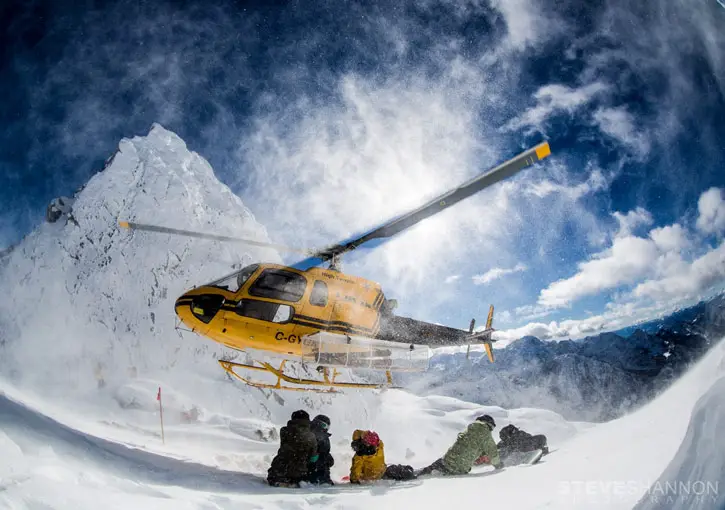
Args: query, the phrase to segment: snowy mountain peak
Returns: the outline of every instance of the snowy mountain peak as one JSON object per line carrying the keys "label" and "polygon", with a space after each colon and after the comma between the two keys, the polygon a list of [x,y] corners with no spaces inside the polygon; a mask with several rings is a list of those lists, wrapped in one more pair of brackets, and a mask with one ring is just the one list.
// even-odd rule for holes
{"label": "snowy mountain peak", "polygon": [[181,338],[175,330],[174,299],[189,288],[214,279],[254,260],[279,261],[279,255],[273,250],[168,235],[126,231],[118,227],[119,219],[192,230],[201,230],[267,241],[266,230],[228,187],[217,180],[209,163],[193,151],[175,134],[155,123],[147,135],[121,140],[115,153],[72,199],[59,202],[53,222],[44,223],[11,250],[0,267],[0,287],[10,291],[0,305],[0,373],[29,384],[34,379],[57,381],[58,387],[83,389],[107,384],[112,380],[171,366],[186,356],[192,362],[201,352],[207,352],[206,365],[214,365],[210,350],[217,346],[201,339]]}

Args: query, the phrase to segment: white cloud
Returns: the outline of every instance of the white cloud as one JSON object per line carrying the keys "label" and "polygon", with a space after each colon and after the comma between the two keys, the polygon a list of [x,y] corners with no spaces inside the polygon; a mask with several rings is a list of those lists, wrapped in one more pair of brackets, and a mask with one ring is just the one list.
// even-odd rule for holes
{"label": "white cloud", "polygon": [[541,305],[523,305],[515,308],[514,312],[516,316],[522,320],[529,320],[529,321],[540,318],[550,315],[554,310],[555,312],[556,307],[545,306]]}
{"label": "white cloud", "polygon": [[506,21],[508,32],[507,45],[515,49],[523,49],[536,43],[543,38],[562,29],[561,23],[552,17],[550,10],[545,17],[540,12],[540,7],[529,0],[493,0],[491,5],[502,13]]}
{"label": "white cloud", "polygon": [[543,305],[550,306],[565,306],[580,298],[615,288],[623,284],[632,283],[650,273],[653,265],[659,254],[653,241],[646,239],[628,235],[622,237],[616,237],[611,248],[595,255],[593,259],[579,264],[579,272],[572,277],[556,281],[541,291],[538,302]]}
{"label": "white cloud", "polygon": [[[610,248],[593,256],[590,260],[579,264],[579,271],[572,277],[554,282],[540,292],[539,305],[529,305],[516,308],[516,315],[530,320],[550,314],[555,308],[567,305],[581,297],[631,284],[634,289],[616,294],[613,301],[607,304],[605,313],[585,318],[546,323],[532,322],[521,327],[496,333],[503,339],[509,341],[525,335],[533,335],[543,339],[574,338],[620,328],[654,318],[687,302],[705,298],[715,291],[725,289],[725,241],[715,248],[696,245],[694,235],[680,223],[654,228],[641,238],[632,233],[638,226],[652,224],[651,215],[644,209],[639,208],[626,214],[613,213],[619,224]],[[700,215],[696,222],[699,229],[710,233],[717,222],[721,196],[709,190],[701,195],[698,205]],[[700,255],[690,261],[691,254],[698,251]]]}
{"label": "white cloud", "polygon": [[650,231],[649,235],[659,249],[664,252],[673,252],[680,253],[690,248],[692,243],[685,228],[678,224],[675,224],[663,227],[657,228]]}
{"label": "white cloud", "polygon": [[563,111],[571,115],[579,108],[588,103],[596,96],[606,91],[610,88],[601,82],[596,82],[577,88],[572,88],[564,85],[554,84],[543,86],[534,94],[537,104],[533,107],[528,109],[520,116],[511,120],[505,125],[503,129],[512,130],[528,127],[541,130],[543,123],[552,115]]}
{"label": "white cloud", "polygon": [[619,230],[616,235],[617,237],[631,235],[639,226],[648,226],[652,224],[653,220],[652,216],[648,211],[641,207],[637,207],[636,209],[624,214],[619,212],[615,212],[611,215],[616,219],[619,224]]}
{"label": "white cloud", "polygon": [[448,284],[452,283],[459,280],[461,277],[461,275],[451,275],[445,278],[445,283]]}
{"label": "white cloud", "polygon": [[699,216],[696,223],[697,229],[707,234],[719,233],[725,230],[725,202],[722,189],[713,187],[709,189],[700,196],[698,203],[698,208]]}
{"label": "white cloud", "polygon": [[637,157],[641,158],[648,154],[650,149],[650,143],[648,137],[638,131],[634,124],[634,117],[622,107],[615,108],[598,108],[593,115],[594,120],[601,130],[630,148]]}
{"label": "white cloud", "polygon": [[524,336],[531,335],[543,340],[577,339],[607,331],[612,331],[620,329],[660,317],[664,313],[670,312],[680,304],[681,300],[663,300],[658,303],[647,305],[638,302],[610,303],[604,313],[580,319],[570,319],[561,321],[539,322],[533,322],[517,328],[496,331],[493,335],[500,347],[505,345]]}
{"label": "white cloud", "polygon": [[493,268],[483,274],[475,275],[472,278],[475,285],[484,285],[502,277],[507,275],[527,270],[526,266],[520,263],[512,268]]}
{"label": "white cloud", "polygon": [[640,284],[632,291],[633,296],[640,298],[645,297],[656,300],[678,297],[685,299],[696,297],[706,292],[711,288],[725,280],[725,240],[719,247],[706,253],[690,264],[682,264],[678,271],[670,273],[660,279],[647,281]]}
{"label": "white cloud", "polygon": [[[640,207],[625,214],[614,212],[613,216],[620,226],[614,235],[611,247],[592,256],[590,260],[579,263],[577,272],[574,276],[556,281],[540,292],[538,304],[550,307],[566,306],[583,297],[615,289],[623,285],[636,284],[647,278],[651,279],[639,284],[634,295],[638,297],[648,296],[654,298],[658,291],[664,296],[669,296],[673,293],[667,289],[681,289],[690,293],[704,289],[721,277],[721,270],[717,266],[717,256],[706,253],[704,261],[688,263],[683,256],[692,251],[694,244],[686,229],[679,223],[651,229],[645,238],[634,234],[639,227],[653,224],[652,214]],[[717,221],[720,204],[713,196],[712,189],[702,194],[698,203],[700,215],[697,221],[698,228],[709,230]]]}
{"label": "white cloud", "polygon": [[511,312],[507,310],[498,313],[496,319],[497,322],[502,323],[507,323],[511,321],[513,317],[512,316]]}
{"label": "white cloud", "polygon": [[[523,190],[523,193],[533,195],[539,198],[544,198],[555,193],[559,193],[573,201],[577,200],[589,194],[607,189],[610,183],[609,179],[605,177],[600,169],[594,167],[589,173],[586,181],[578,184],[572,185],[561,184],[548,179],[526,185]],[[555,162],[552,166],[558,166]]]}
{"label": "white cloud", "polygon": [[492,337],[497,343],[499,347],[525,336],[534,336],[542,340],[558,339],[567,337],[569,332],[564,328],[560,327],[558,323],[553,321],[547,324],[545,323],[530,323],[518,328],[503,330],[498,330],[493,333]]}

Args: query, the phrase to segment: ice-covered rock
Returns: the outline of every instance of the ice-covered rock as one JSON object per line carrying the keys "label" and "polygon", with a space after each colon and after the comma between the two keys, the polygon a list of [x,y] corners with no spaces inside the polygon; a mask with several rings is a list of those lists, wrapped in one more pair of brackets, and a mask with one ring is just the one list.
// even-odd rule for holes
{"label": "ice-covered rock", "polygon": [[147,136],[124,139],[104,169],[93,176],[76,196],[54,202],[53,212],[73,216],[74,222],[43,223],[7,254],[0,270],[0,287],[6,291],[0,305],[0,373],[19,384],[44,381],[43,387],[82,391],[126,380],[182,363],[202,368],[211,364],[219,349],[210,341],[182,339],[176,330],[173,302],[182,292],[256,260],[280,261],[278,253],[268,249],[224,244],[218,242],[119,229],[119,219],[267,240],[267,233],[236,195],[216,178],[210,165],[174,134],[155,123]]}
{"label": "ice-covered rock", "polygon": [[72,220],[72,207],[74,200],[68,197],[59,197],[54,199],[53,199],[46,209],[46,220],[50,223],[54,223],[64,216],[65,216],[67,220]]}

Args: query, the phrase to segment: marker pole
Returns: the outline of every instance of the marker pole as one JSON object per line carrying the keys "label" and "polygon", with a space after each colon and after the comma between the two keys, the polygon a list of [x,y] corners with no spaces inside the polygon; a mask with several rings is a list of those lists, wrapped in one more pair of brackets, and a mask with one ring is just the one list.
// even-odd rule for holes
{"label": "marker pole", "polygon": [[159,387],[157,395],[157,399],[159,403],[160,415],[161,432],[162,438],[162,443],[165,444],[164,430],[163,425],[163,413],[161,397],[161,387]]}

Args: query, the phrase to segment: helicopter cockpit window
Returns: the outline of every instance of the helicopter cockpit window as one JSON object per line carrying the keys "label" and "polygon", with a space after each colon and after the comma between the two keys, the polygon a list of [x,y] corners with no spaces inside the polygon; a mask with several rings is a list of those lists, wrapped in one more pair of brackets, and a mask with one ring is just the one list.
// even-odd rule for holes
{"label": "helicopter cockpit window", "polygon": [[317,279],[314,283],[309,300],[310,304],[323,307],[327,305],[328,295],[328,289],[326,283]]}
{"label": "helicopter cockpit window", "polygon": [[257,269],[260,265],[256,264],[246,266],[246,267],[239,271],[221,279],[211,283],[209,285],[227,290],[231,292],[237,292]]}
{"label": "helicopter cockpit window", "polygon": [[249,290],[249,294],[255,296],[281,300],[291,302],[296,302],[301,299],[306,289],[307,282],[305,278],[297,273],[281,270],[267,269],[261,274],[251,286]]}
{"label": "helicopter cockpit window", "polygon": [[238,315],[261,320],[277,323],[283,323],[290,320],[294,311],[291,306],[277,303],[246,299],[242,299],[237,306],[235,311]]}

